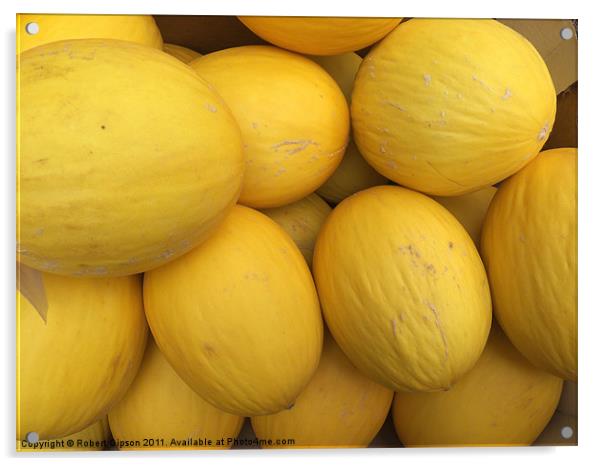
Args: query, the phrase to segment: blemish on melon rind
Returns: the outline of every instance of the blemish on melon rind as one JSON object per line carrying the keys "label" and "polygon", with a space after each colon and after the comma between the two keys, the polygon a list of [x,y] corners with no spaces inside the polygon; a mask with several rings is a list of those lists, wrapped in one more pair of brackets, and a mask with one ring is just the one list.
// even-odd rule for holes
{"label": "blemish on melon rind", "polygon": [[546,138],[549,128],[549,124],[547,121],[545,124],[539,132],[537,137],[538,141],[542,141]]}
{"label": "blemish on melon rind", "polygon": [[108,268],[105,266],[87,266],[82,264],[80,269],[72,274],[75,276],[102,276],[108,274]]}
{"label": "blemish on melon rind", "polygon": [[290,156],[296,153],[306,149],[310,145],[319,146],[319,144],[312,140],[286,140],[279,143],[272,145],[272,149],[277,152],[280,148],[284,146],[286,147],[291,145],[296,147],[285,149],[285,150]]}
{"label": "blemish on melon rind", "polygon": [[394,102],[390,101],[385,101],[386,104],[400,111],[404,112],[405,110],[402,106]]}
{"label": "blemish on melon rind", "polygon": [[166,250],[160,254],[159,258],[162,259],[167,260],[173,256],[176,252],[176,251],[172,249],[168,249]]}
{"label": "blemish on melon rind", "polygon": [[429,74],[424,74],[423,77],[425,86],[430,86],[432,79],[431,75]]}

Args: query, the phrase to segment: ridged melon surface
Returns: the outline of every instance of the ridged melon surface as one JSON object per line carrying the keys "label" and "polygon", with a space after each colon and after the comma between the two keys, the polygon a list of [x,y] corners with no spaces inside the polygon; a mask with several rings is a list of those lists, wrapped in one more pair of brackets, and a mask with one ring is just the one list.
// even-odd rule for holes
{"label": "ridged melon surface", "polygon": [[484,222],[481,240],[481,249],[491,288],[496,318],[514,345],[535,365],[567,380],[577,381],[577,148],[560,148],[541,152],[529,165],[502,184],[493,199]]}
{"label": "ridged melon surface", "polygon": [[497,183],[520,169],[536,156],[547,139],[555,119],[556,95],[553,83],[544,61],[536,50],[524,37],[497,21],[481,19],[415,19],[401,24],[369,52],[358,71],[353,90],[351,112],[355,143],[365,158],[379,173],[401,185],[429,194],[447,196],[464,194]]}
{"label": "ridged melon surface", "polygon": [[337,205],[322,227],[314,250],[313,271],[326,322],[336,341],[355,366],[378,383],[398,391],[435,391],[448,389],[475,364],[485,345],[491,322],[491,302],[485,269],[469,235],[451,213],[427,196],[401,187],[379,186],[356,193]]}
{"label": "ridged melon surface", "polygon": [[258,211],[237,205],[209,239],[187,255],[145,274],[144,297],[146,315],[157,345],[181,378],[203,398],[221,410],[244,416],[270,414],[291,406],[311,378],[318,364],[322,345],[323,327],[318,298],[309,269],[301,253],[291,238],[277,223]]}
{"label": "ridged melon surface", "polygon": [[240,192],[244,167],[240,130],[230,111],[221,98],[187,66],[162,51],[130,42],[104,39],[87,39],[51,43],[24,52],[19,56],[17,125],[19,129],[17,172],[18,253],[20,262],[39,270],[65,275],[106,276],[125,275],[145,271],[183,254],[204,240],[237,200]]}

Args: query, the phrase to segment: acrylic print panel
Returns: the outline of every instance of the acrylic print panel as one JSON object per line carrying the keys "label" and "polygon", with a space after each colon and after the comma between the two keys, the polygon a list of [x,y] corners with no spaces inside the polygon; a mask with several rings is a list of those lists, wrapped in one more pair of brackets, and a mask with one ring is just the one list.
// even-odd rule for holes
{"label": "acrylic print panel", "polygon": [[[17,198],[17,451],[30,453],[43,451],[378,448],[470,446],[577,445],[577,377],[570,367],[576,345],[576,307],[568,285],[561,294],[548,293],[564,311],[545,323],[539,314],[525,325],[502,310],[505,298],[514,303],[528,302],[531,294],[492,281],[493,255],[478,239],[492,207],[501,204],[514,176],[528,176],[526,161],[548,160],[540,150],[576,149],[557,157],[577,159],[577,22],[569,19],[429,20],[422,18],[291,18],[184,15],[22,15],[17,16],[18,95]],[[574,208],[570,193],[557,197],[535,196],[528,202],[559,203],[553,225],[562,235],[561,259],[539,238],[518,236],[504,244],[507,258],[526,243],[566,266],[563,284],[576,280]],[[509,35],[514,49],[495,49],[496,59],[476,47],[472,56],[461,56],[453,47],[478,35],[487,46],[490,30]],[[506,276],[538,277],[533,288],[549,289],[557,277],[526,262]],[[314,192],[336,176],[342,200],[328,204]],[[482,163],[482,157],[500,153],[525,160],[512,166]],[[430,35],[451,34],[459,42],[419,43],[426,26]],[[556,360],[542,362],[535,345],[524,344],[524,333],[554,354]],[[544,193],[559,172],[546,168],[537,177]],[[470,151],[472,138],[493,141],[485,155]],[[420,49],[412,55],[422,68],[387,50]],[[512,137],[494,130],[512,120]],[[361,163],[344,163],[352,146]],[[517,208],[515,217],[504,217],[503,226],[522,221]],[[513,238],[496,227],[493,238]],[[507,72],[518,63],[525,74]],[[446,196],[442,206],[429,198]]]}

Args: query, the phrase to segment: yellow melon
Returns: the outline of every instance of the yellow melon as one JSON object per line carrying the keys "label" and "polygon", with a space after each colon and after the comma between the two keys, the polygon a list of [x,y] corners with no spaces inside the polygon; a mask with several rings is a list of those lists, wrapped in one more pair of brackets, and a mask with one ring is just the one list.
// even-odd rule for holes
{"label": "yellow melon", "polygon": [[17,175],[18,254],[20,262],[33,268],[60,274],[89,275],[125,275],[147,270],[185,253],[204,239],[236,201],[241,188],[244,166],[240,131],[231,113],[219,96],[186,65],[162,51],[124,41],[92,39],[56,42],[32,49],[20,55],[18,81],[19,91],[17,123],[19,129]]}
{"label": "yellow melon", "polygon": [[573,445],[577,445],[578,441],[578,424],[576,416],[567,414],[557,411],[553,416],[543,431],[532,444],[538,446],[550,446]]}
{"label": "yellow melon", "polygon": [[472,370],[447,391],[438,393],[396,393],[393,405],[393,418],[399,439],[407,447],[430,446],[526,445],[533,442],[542,431],[554,413],[562,388],[562,380],[531,365],[512,345],[498,326],[494,325],[482,356]]}
{"label": "yellow melon", "polygon": [[[324,184],[320,186],[316,192],[329,202],[337,203],[355,192],[377,185],[386,184],[388,180],[373,169],[363,158],[359,152],[355,143],[350,139],[341,163]],[[362,60],[360,56],[355,53],[346,53],[341,55],[327,56],[311,56],[310,58],[321,66],[334,78],[350,104],[351,100],[351,94],[354,80]]]}
{"label": "yellow melon", "polygon": [[247,46],[228,49],[206,55],[190,63],[191,67],[220,93],[232,110],[241,128],[246,158],[246,171],[239,203],[258,208],[276,207],[296,201],[315,191],[334,171],[340,162],[348,141],[349,125],[348,108],[343,94],[331,76],[315,63],[305,57],[269,46]]}
{"label": "yellow melon", "polygon": [[332,210],[328,204],[320,197],[316,194],[312,194],[294,203],[280,207],[262,210],[262,212],[281,226],[291,237],[303,255],[310,268],[312,264],[314,246],[317,236],[322,224]]}
{"label": "yellow melon", "polygon": [[157,345],[182,379],[201,396],[216,407],[228,412],[247,416],[273,413],[291,406],[310,379],[319,362],[323,329],[318,298],[307,264],[293,241],[283,229],[265,215],[247,207],[236,206],[209,239],[188,254],[145,274],[144,297],[146,315]]}
{"label": "yellow melon", "polygon": [[19,53],[44,44],[65,40],[76,39],[111,39],[124,40],[159,49],[164,45],[161,34],[152,16],[148,15],[85,15],[69,14],[65,15],[57,14],[17,14],[17,49]]}
{"label": "yellow melon", "polygon": [[187,385],[183,382],[166,360],[157,347],[154,340],[150,337],[139,372],[125,395],[109,413],[109,420],[115,443],[121,449],[184,449],[227,448],[228,444],[220,445],[221,438],[234,438],[238,435],[244,419],[240,416],[230,414],[219,410],[201,398]]}
{"label": "yellow melon", "polygon": [[488,273],[496,318],[512,342],[533,364],[565,379],[576,381],[577,377],[577,149],[562,148],[544,151],[522,170],[504,182],[494,197],[484,222],[481,241],[481,250]]}
{"label": "yellow melon", "polygon": [[487,187],[477,191],[463,195],[447,197],[435,196],[433,198],[451,212],[465,228],[478,248],[480,243],[480,237],[482,225],[490,203],[496,191],[496,187]]}
{"label": "yellow melon", "polygon": [[92,424],[79,432],[62,438],[45,441],[31,442],[26,439],[17,442],[17,451],[100,451],[109,449],[112,445],[112,438],[107,417],[105,416],[100,420]]}
{"label": "yellow melon", "polygon": [[353,139],[350,139],[342,161],[335,171],[328,179],[325,183],[316,190],[318,194],[329,202],[334,203],[338,203],[347,197],[362,190],[375,186],[388,184],[388,180],[373,169],[365,160],[360,153]]}
{"label": "yellow melon", "polygon": [[167,43],[163,45],[163,51],[173,56],[183,62],[188,64],[195,59],[201,57],[202,55],[194,50],[179,45],[173,44],[169,44]]}
{"label": "yellow melon", "polygon": [[262,447],[282,448],[286,446],[276,444],[277,439],[294,439],[294,448],[333,448],[367,447],[382,426],[387,416],[393,397],[392,391],[374,382],[359,372],[346,357],[329,334],[325,333],[323,350],[319,366],[310,382],[297,399],[293,407],[272,415],[252,417],[253,429]]}
{"label": "yellow melon", "polygon": [[520,169],[536,156],[548,137],[555,119],[556,95],[553,83],[544,61],[533,46],[519,34],[497,21],[481,19],[413,19],[400,25],[371,50],[362,63],[353,88],[351,114],[355,141],[366,160],[381,174],[401,185],[430,194],[447,196],[464,194],[497,183]]}
{"label": "yellow melon", "polygon": [[124,394],[134,378],[142,358],[148,332],[142,305],[141,276],[132,276],[113,278],[73,278],[43,273],[43,279],[48,308],[45,322],[25,297],[19,291],[17,297],[17,440],[23,440],[29,432],[35,432],[41,440],[61,438],[78,432],[103,417]]}
{"label": "yellow melon", "polygon": [[341,54],[329,56],[316,56],[309,55],[308,58],[317,63],[329,73],[337,83],[350,104],[354,80],[363,59],[357,53],[350,52]]}
{"label": "yellow melon", "polygon": [[491,302],[485,270],[471,238],[453,215],[432,199],[422,194],[397,186],[379,186],[362,191],[346,199],[333,210],[320,231],[314,251],[313,271],[325,319],[335,339],[355,366],[376,381],[394,390],[431,391],[448,389],[475,364],[485,345],[491,322]]}
{"label": "yellow melon", "polygon": [[386,35],[400,23],[401,18],[313,17],[281,17],[243,16],[238,18],[252,31],[263,39],[280,47],[304,54],[321,55],[334,55],[361,49],[375,43]]}

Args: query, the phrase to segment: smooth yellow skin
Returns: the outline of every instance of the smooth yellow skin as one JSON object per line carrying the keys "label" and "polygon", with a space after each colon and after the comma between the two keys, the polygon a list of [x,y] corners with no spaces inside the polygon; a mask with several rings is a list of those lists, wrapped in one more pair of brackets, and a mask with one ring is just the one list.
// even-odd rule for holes
{"label": "smooth yellow skin", "polygon": [[310,268],[311,267],[313,256],[314,245],[321,226],[332,210],[330,206],[317,194],[313,193],[308,196],[294,203],[275,208],[262,210],[262,212],[281,226],[291,237],[303,255]]}
{"label": "smooth yellow skin", "polygon": [[20,262],[39,270],[68,275],[109,276],[132,274],[150,269],[187,252],[203,240],[236,202],[241,188],[244,164],[240,131],[232,115],[220,97],[186,65],[162,51],[123,41],[90,39],[58,42],[35,48],[20,55],[19,69],[17,190],[18,252]]}
{"label": "smooth yellow skin", "polygon": [[[536,446],[549,446],[572,445],[577,445],[578,441],[578,420],[576,416],[567,414],[557,411],[552,417],[544,430],[532,444]],[[562,434],[562,429],[568,426],[571,428],[573,435],[566,439]]]}
{"label": "smooth yellow skin", "polygon": [[493,199],[483,226],[481,242],[481,251],[488,273],[496,318],[512,342],[533,364],[567,380],[577,381],[577,149],[563,148],[544,151],[529,165],[501,185]]}
{"label": "smooth yellow skin", "polygon": [[325,319],[336,341],[356,367],[377,382],[397,391],[434,391],[448,389],[475,364],[485,345],[491,322],[491,303],[486,274],[476,249],[469,236],[452,214],[427,196],[397,186],[379,186],[362,191],[346,199],[335,208],[322,227],[314,248],[313,271]]}
{"label": "smooth yellow skin", "polygon": [[164,43],[163,46],[163,51],[173,56],[183,62],[187,64],[197,58],[201,57],[203,55],[193,50],[179,45]]}
{"label": "smooth yellow skin", "polygon": [[556,95],[553,83],[544,61],[533,46],[519,34],[495,20],[477,19],[413,19],[403,23],[372,49],[362,62],[353,88],[351,114],[355,141],[366,160],[381,174],[401,185],[429,194],[445,196],[460,195],[497,183],[520,169],[536,156],[548,137],[555,119]]}
{"label": "smooth yellow skin", "polygon": [[318,364],[321,352],[323,327],[318,298],[307,263],[293,241],[283,229],[265,215],[252,209],[237,205],[208,240],[185,256],[145,274],[144,297],[146,315],[157,345],[182,379],[203,398],[221,410],[245,416],[271,414],[291,406],[310,379]]}
{"label": "smooth yellow skin", "polygon": [[[341,163],[325,183],[318,188],[316,192],[329,202],[337,203],[355,192],[377,185],[386,184],[388,180],[373,169],[362,157],[352,139],[350,139]],[[354,80],[362,60],[360,56],[352,52],[333,56],[313,56],[309,57],[325,69],[335,80],[343,92],[349,104],[351,103],[351,96]]]}
{"label": "smooth yellow skin", "polygon": [[[126,394],[109,413],[109,421],[116,443],[122,450],[135,449],[139,450],[150,449],[206,449],[201,446],[186,445],[187,439],[209,439],[212,443],[207,449],[227,449],[228,445],[218,446],[216,440],[224,438],[236,438],[245,418],[220,411],[198,396],[176,373],[156,346],[154,340],[150,337],[139,372]],[[183,445],[172,444],[172,438],[181,441]],[[145,439],[154,439],[151,443],[145,446]]]}
{"label": "smooth yellow skin", "polygon": [[347,144],[349,132],[349,111],[343,94],[331,76],[318,65],[307,58],[272,46],[244,46],[223,50],[206,55],[190,63],[191,67],[217,90],[231,108],[241,128],[245,150],[246,171],[239,203],[253,207],[260,208],[276,207],[297,201],[315,191],[334,171],[340,162]]}
{"label": "smooth yellow skin", "polygon": [[[109,448],[111,439],[111,433],[107,417],[104,418],[92,424],[81,431],[71,435],[52,441],[50,445],[40,442],[36,444],[30,444],[25,440],[17,441],[17,451],[41,451],[45,452],[58,451],[101,451]],[[72,446],[67,445],[70,441],[74,442]]]}
{"label": "smooth yellow skin", "polygon": [[481,357],[475,366],[448,391],[437,393],[396,393],[393,405],[393,419],[399,439],[406,447],[435,446],[477,446],[530,445],[543,430],[554,413],[562,388],[562,380],[531,365],[510,343],[498,326],[493,325],[489,340]]}
{"label": "smooth yellow skin", "polygon": [[[251,419],[253,429],[258,439],[278,439],[289,438],[295,440],[293,448],[340,448],[367,447],[381,428],[388,414],[394,392],[374,382],[359,372],[346,357],[329,334],[325,333],[323,350],[319,366],[310,382],[297,399],[293,408],[272,415],[255,417]],[[261,444],[263,448],[287,448],[275,443],[271,446]]]}
{"label": "smooth yellow skin", "polygon": [[[160,32],[152,16],[148,15],[71,15],[49,14],[17,14],[17,51],[20,53],[38,46],[53,42],[75,39],[112,39],[129,41],[154,48],[161,49],[163,42]],[[30,35],[25,28],[30,23],[37,23],[40,32]]]}
{"label": "smooth yellow skin", "polygon": [[46,323],[21,292],[17,293],[17,440],[22,440],[30,432],[37,432],[41,440],[61,438],[80,431],[103,417],[124,394],[134,378],[142,359],[148,332],[143,310],[141,276],[133,276],[114,278],[74,278],[44,273],[43,277],[48,306]]}
{"label": "smooth yellow skin", "polygon": [[471,193],[458,196],[445,197],[435,196],[433,198],[453,214],[464,227],[471,237],[477,248],[479,248],[482,225],[491,201],[496,192],[496,188],[490,186]]}
{"label": "smooth yellow skin", "polygon": [[380,40],[400,23],[401,18],[354,18],[324,17],[278,17],[244,16],[239,18],[248,28],[263,39],[277,46],[300,53],[315,55],[335,55],[362,49]]}

